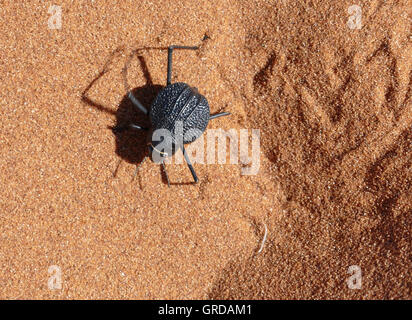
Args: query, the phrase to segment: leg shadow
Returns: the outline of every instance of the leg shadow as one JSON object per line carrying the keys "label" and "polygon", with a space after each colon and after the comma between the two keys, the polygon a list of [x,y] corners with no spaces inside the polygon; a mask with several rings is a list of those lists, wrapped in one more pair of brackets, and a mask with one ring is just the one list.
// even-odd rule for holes
{"label": "leg shadow", "polygon": [[[88,92],[94,85],[98,81],[103,78],[105,74],[109,72],[109,67],[113,60],[123,49],[116,49],[109,57],[103,68],[94,79],[93,79],[82,93],[82,102],[97,109],[102,112],[115,116],[116,121],[114,126],[107,127],[114,133],[116,147],[115,152],[121,159],[129,163],[137,165],[142,161],[147,154],[147,140],[148,132],[144,131],[131,129],[117,132],[112,128],[126,126],[130,124],[136,124],[145,127],[150,128],[150,122],[147,116],[144,114],[133,105],[126,93],[122,99],[116,111],[110,109],[102,104],[95,101],[88,96]],[[160,85],[154,85],[145,61],[144,57],[137,53],[145,48],[140,48],[134,51],[140,63],[141,69],[146,80],[146,85],[134,88],[132,92],[137,99],[150,111],[149,107],[156,96],[163,87]],[[121,162],[120,160],[112,175],[116,176]],[[128,67],[126,63],[123,72]],[[161,48],[147,48],[148,49],[163,49]]]}

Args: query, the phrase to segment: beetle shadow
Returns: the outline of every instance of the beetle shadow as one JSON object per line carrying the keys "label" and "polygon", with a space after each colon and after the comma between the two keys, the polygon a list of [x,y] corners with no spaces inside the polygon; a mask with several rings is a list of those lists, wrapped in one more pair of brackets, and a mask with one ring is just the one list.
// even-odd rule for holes
{"label": "beetle shadow", "polygon": [[[113,132],[115,139],[115,151],[120,159],[116,167],[113,172],[113,177],[116,177],[123,160],[129,163],[137,166],[143,162],[148,154],[148,149],[147,144],[151,141],[147,131],[131,129],[120,132],[116,132],[115,128],[126,127],[131,124],[138,125],[142,127],[150,128],[151,124],[149,118],[134,106],[126,93],[123,97],[116,111],[112,110],[97,102],[91,99],[87,94],[94,84],[108,72],[114,58],[125,50],[123,48],[119,48],[111,53],[101,72],[94,78],[82,93],[82,102],[93,107],[102,112],[115,116],[115,124],[107,127]],[[144,58],[139,52],[149,50],[167,50],[169,47],[142,47],[134,50],[131,56],[136,55],[147,84],[130,90],[133,94],[147,109],[150,113],[150,106],[157,95],[165,86],[154,84]],[[159,164],[159,169],[162,179],[162,183],[168,184],[168,180],[166,174]],[[192,182],[171,182],[170,185],[190,185],[195,184]],[[127,73],[127,62],[122,71]],[[140,188],[142,189],[141,179],[139,179]]]}
{"label": "beetle shadow", "polygon": [[[115,137],[116,153],[122,160],[137,166],[148,156],[148,142],[149,144],[152,138],[147,135],[152,131],[134,130],[132,129],[121,132],[115,132],[114,128],[127,126],[131,124],[136,124],[143,127],[150,128],[151,124],[149,118],[134,106],[128,96],[126,94],[122,99],[116,112],[116,122],[114,126],[110,126],[107,128],[112,129]],[[164,87],[160,85],[154,85],[150,83],[132,90],[133,95],[145,106],[150,110],[151,103],[160,91]],[[159,167],[159,171],[162,179],[162,183],[168,184],[168,179],[160,164],[156,164],[149,160],[151,165],[155,165]],[[182,183],[178,183],[170,182],[170,185],[192,185],[194,182]],[[113,174],[113,178],[117,176],[117,172],[120,165],[120,160]],[[142,189],[140,178],[139,180],[140,188]]]}
{"label": "beetle shadow", "polygon": [[[145,158],[148,154],[147,143],[147,131],[137,130],[131,129],[120,132],[116,132],[113,128],[127,126],[130,124],[136,124],[140,126],[150,128],[150,122],[149,118],[134,106],[126,93],[119,104],[117,110],[115,111],[92,99],[88,96],[88,92],[94,85],[98,81],[109,71],[109,66],[117,55],[123,51],[123,49],[116,49],[109,57],[103,68],[95,78],[91,81],[82,94],[82,102],[102,112],[115,116],[115,124],[107,128],[112,131],[115,138],[115,153],[119,156],[120,160],[113,172],[113,177],[116,177],[122,161],[138,166]],[[146,81],[145,85],[137,87],[131,90],[134,96],[150,111],[150,106],[153,100],[164,86],[153,84],[147,65],[143,56],[139,55],[139,50],[147,48],[140,48],[134,51],[137,56],[143,74]],[[166,177],[162,174],[163,183],[167,183]]]}
{"label": "beetle shadow", "polygon": [[[115,124],[113,126],[109,126],[108,129],[112,129],[115,139],[116,148],[115,151],[120,158],[131,164],[139,164],[147,154],[148,133],[147,131],[131,129],[125,130],[121,132],[116,132],[115,127],[126,127],[132,124],[138,125],[149,129],[151,125],[148,117],[134,106],[126,94],[122,99],[115,114],[116,118]],[[146,85],[132,89],[133,95],[145,106],[150,106],[151,101],[155,98],[157,94],[163,87],[160,85]]]}

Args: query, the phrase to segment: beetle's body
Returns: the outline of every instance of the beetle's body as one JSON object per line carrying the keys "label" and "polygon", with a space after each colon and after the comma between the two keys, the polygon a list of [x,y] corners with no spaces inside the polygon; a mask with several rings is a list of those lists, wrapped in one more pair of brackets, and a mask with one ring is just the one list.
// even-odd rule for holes
{"label": "beetle's body", "polygon": [[[172,71],[172,53],[174,49],[188,49],[195,50],[199,47],[179,46],[170,46],[168,49],[168,58],[167,79],[166,86],[157,95],[152,104],[149,112],[135,96],[129,91],[128,96],[134,105],[142,112],[149,117],[151,124],[151,128],[145,128],[135,124],[131,124],[126,127],[114,127],[116,132],[129,128],[148,131],[148,138],[149,142],[148,149],[150,156],[154,162],[160,163],[162,165],[167,178],[168,184],[170,186],[165,167],[165,158],[172,156],[177,150],[181,149],[195,182],[198,182],[198,178],[187,154],[185,150],[184,144],[190,143],[196,140],[206,130],[209,120],[231,114],[226,112],[210,115],[209,105],[206,98],[198,92],[197,88],[192,87],[183,82],[171,83]],[[157,132],[166,130],[168,137],[172,138],[167,140],[163,134],[160,140],[155,137]],[[125,67],[124,72],[126,88],[128,88],[126,77],[126,73],[128,62]],[[180,137],[176,134],[183,135]]]}
{"label": "beetle's body", "polygon": [[[183,144],[192,143],[199,136],[204,132],[208,124],[210,115],[209,105],[206,98],[198,92],[196,88],[190,87],[187,83],[178,82],[167,86],[159,92],[152,104],[149,115],[153,130],[161,129],[165,129],[169,131],[173,138],[176,131],[176,125],[183,124]],[[186,134],[191,130],[196,134]]]}

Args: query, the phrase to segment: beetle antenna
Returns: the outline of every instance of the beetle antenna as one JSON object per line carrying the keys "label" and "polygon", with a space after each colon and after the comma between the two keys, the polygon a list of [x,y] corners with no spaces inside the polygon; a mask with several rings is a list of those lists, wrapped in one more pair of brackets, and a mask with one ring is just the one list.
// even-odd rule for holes
{"label": "beetle antenna", "polygon": [[166,177],[168,185],[168,187],[170,187],[170,183],[169,178],[167,173],[166,168],[164,161],[161,162],[162,166],[162,167]]}

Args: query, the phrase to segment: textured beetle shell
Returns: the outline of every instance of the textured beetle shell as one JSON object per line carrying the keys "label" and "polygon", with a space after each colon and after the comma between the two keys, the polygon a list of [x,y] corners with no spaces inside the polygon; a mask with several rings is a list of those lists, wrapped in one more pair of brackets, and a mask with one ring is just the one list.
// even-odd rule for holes
{"label": "textured beetle shell", "polygon": [[[184,122],[183,123],[184,144],[189,143],[197,139],[205,130],[209,122],[210,112],[208,103],[205,97],[198,93],[197,89],[191,87],[184,83],[175,83],[167,86],[159,92],[152,104],[149,114],[153,129],[168,129],[174,136],[176,123],[178,121]],[[195,129],[199,130],[200,134],[190,137],[186,137],[186,133],[191,129]]]}

